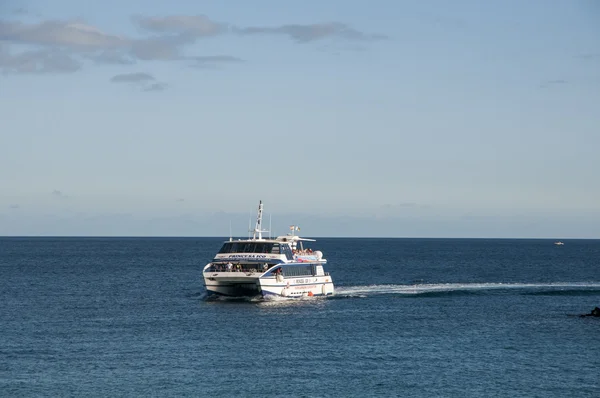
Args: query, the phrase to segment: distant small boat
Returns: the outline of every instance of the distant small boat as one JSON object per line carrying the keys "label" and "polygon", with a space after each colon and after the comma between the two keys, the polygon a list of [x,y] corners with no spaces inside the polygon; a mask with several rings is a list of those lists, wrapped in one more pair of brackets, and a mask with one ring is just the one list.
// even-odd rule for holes
{"label": "distant small boat", "polygon": [[564,243],[560,241],[556,241],[558,242],[554,242],[555,245],[560,246],[564,245]]}

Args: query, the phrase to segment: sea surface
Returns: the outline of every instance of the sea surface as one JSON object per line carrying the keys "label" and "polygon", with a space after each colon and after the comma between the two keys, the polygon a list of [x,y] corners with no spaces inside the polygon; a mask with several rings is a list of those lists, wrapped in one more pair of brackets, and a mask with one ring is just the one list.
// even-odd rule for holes
{"label": "sea surface", "polygon": [[263,301],[252,299],[208,299],[205,293],[201,270],[220,247],[222,238],[0,238],[0,397],[155,397],[178,396],[201,397],[600,397],[600,318],[578,317],[600,305],[600,240],[566,240],[564,246],[555,246],[551,240],[428,239],[319,239],[311,248],[323,251],[336,287],[334,297]]}

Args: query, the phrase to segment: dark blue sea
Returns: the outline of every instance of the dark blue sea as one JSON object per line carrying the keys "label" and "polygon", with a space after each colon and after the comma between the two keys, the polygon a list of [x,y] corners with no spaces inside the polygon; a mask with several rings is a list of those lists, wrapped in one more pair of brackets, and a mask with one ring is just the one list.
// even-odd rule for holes
{"label": "dark blue sea", "polygon": [[0,238],[0,397],[170,397],[600,397],[600,318],[578,317],[600,305],[600,240],[566,240],[564,246],[555,246],[551,240],[420,239],[318,239],[313,248],[323,251],[336,287],[335,297],[275,301],[207,299],[200,271],[222,244],[220,238]]}

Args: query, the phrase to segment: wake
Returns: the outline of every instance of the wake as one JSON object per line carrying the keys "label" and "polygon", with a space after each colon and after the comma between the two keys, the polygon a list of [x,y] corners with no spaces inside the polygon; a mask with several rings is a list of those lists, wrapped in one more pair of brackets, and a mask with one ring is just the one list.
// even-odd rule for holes
{"label": "wake", "polygon": [[552,283],[458,283],[436,284],[424,284],[402,285],[398,284],[382,285],[336,286],[334,297],[367,297],[385,295],[420,296],[434,296],[480,294],[490,294],[512,292],[520,294],[545,295],[600,295],[600,282],[556,282]]}
{"label": "wake", "polygon": [[342,286],[336,286],[333,296],[297,297],[282,297],[272,296],[266,299],[260,296],[248,297],[229,297],[214,295],[207,295],[205,292],[193,295],[195,299],[206,302],[229,303],[256,303],[269,306],[296,305],[302,303],[321,303],[333,299],[364,298],[381,296],[418,297],[439,297],[477,295],[508,294],[560,296],[600,296],[600,282],[555,282],[551,283],[452,283],[430,284],[389,284]]}

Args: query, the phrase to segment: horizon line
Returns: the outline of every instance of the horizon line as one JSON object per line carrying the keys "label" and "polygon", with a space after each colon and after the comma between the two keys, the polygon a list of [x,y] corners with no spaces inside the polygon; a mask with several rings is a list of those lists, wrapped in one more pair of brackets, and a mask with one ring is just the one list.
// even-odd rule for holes
{"label": "horizon line", "polygon": [[[567,237],[563,238],[551,237],[474,237],[467,236],[461,237],[447,237],[441,236],[437,237],[401,236],[315,236],[310,239],[433,239],[446,239],[450,240],[469,239],[506,240],[600,240],[600,238],[578,237]],[[230,236],[204,235],[193,236],[189,235],[0,235],[0,239],[11,238],[100,238],[121,239],[125,238],[134,239],[186,239],[209,238],[216,238],[229,240]],[[247,240],[247,238],[237,236],[233,239],[240,240]],[[263,240],[274,239],[277,237],[263,238]]]}

